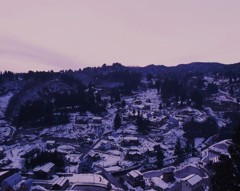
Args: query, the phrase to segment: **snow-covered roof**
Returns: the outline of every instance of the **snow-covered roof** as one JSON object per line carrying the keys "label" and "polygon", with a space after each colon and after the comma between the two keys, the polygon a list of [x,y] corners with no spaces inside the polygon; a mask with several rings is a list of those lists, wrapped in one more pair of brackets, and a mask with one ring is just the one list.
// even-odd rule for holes
{"label": "snow-covered roof", "polygon": [[211,160],[214,164],[215,163],[219,162],[219,156],[217,156],[215,157],[210,159],[210,162]]}
{"label": "snow-covered roof", "polygon": [[47,173],[48,172],[55,166],[55,164],[51,162],[48,163],[44,165],[39,167],[39,166],[33,169],[35,170],[33,170],[34,172],[38,171],[42,171]]}
{"label": "snow-covered roof", "polygon": [[7,173],[9,171],[1,171],[0,173],[0,177],[1,176]]}
{"label": "snow-covered roof", "polygon": [[128,136],[129,137],[124,137],[124,140],[129,141],[138,141],[138,137]]}
{"label": "snow-covered roof", "polygon": [[59,185],[61,188],[67,181],[68,183],[68,179],[64,177],[61,177],[55,181],[53,185]]}
{"label": "snow-covered roof", "polygon": [[151,181],[155,186],[159,187],[164,190],[170,187],[169,186],[169,185],[160,178],[158,177],[153,177],[152,179],[151,177]]}
{"label": "snow-covered roof", "polygon": [[97,116],[93,117],[93,120],[102,120],[102,117],[95,117]]}
{"label": "snow-covered roof", "polygon": [[21,185],[29,188],[31,187],[33,183],[33,179],[29,178],[28,179],[21,183]]}
{"label": "snow-covered roof", "polygon": [[139,176],[143,176],[144,175],[140,172],[136,170],[133,170],[128,173],[131,177],[136,178]]}
{"label": "snow-covered roof", "polygon": [[71,183],[75,183],[90,184],[100,184],[107,185],[108,183],[108,182],[105,178],[98,174],[73,174],[73,176],[68,177],[68,179]]}
{"label": "snow-covered roof", "polygon": [[55,144],[55,140],[49,140],[45,142],[48,144]]}
{"label": "snow-covered roof", "polygon": [[196,174],[192,174],[188,176],[183,179],[185,181],[186,181],[193,186],[194,185],[201,181],[202,179],[203,178]]}

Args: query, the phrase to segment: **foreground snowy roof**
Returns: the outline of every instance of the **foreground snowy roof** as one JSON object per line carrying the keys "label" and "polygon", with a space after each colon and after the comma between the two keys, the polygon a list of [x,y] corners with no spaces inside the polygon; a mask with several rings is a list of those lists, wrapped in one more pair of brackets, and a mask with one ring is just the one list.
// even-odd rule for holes
{"label": "foreground snowy roof", "polygon": [[193,186],[194,185],[201,181],[202,179],[199,175],[193,174],[192,174],[188,176],[183,179],[185,181],[186,181]]}
{"label": "foreground snowy roof", "polygon": [[62,187],[67,181],[68,183],[68,179],[64,177],[61,177],[55,181],[54,185],[58,185]]}
{"label": "foreground snowy roof", "polygon": [[152,179],[151,177],[151,181],[155,186],[159,187],[164,190],[170,187],[169,186],[169,185],[160,178],[158,177],[153,177]]}
{"label": "foreground snowy roof", "polygon": [[108,181],[102,176],[98,174],[73,174],[73,176],[67,177],[71,184],[72,183],[77,183],[86,185],[87,184],[94,184],[107,185],[108,183]]}

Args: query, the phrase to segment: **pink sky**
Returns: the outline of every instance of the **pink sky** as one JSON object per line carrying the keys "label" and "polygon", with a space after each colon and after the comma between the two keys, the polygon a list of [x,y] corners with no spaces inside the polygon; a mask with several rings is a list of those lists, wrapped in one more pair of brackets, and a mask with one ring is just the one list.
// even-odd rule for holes
{"label": "pink sky", "polygon": [[240,16],[240,0],[234,0],[123,0],[119,1],[110,0],[0,0],[0,71],[7,70],[18,72],[33,70],[46,70],[77,69],[89,66],[100,66],[104,63],[109,65],[116,61],[126,65],[135,65],[142,66],[153,64],[174,65],[196,61],[213,61],[227,63],[240,62],[240,26],[239,22]]}

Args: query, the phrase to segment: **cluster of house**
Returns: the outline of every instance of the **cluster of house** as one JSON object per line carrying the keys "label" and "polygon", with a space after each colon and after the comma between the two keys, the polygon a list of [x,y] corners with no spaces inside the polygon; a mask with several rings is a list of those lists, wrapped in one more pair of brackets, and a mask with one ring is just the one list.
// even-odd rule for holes
{"label": "cluster of house", "polygon": [[67,173],[59,175],[59,177],[54,177],[55,173],[55,164],[50,162],[41,166],[37,166],[37,167],[33,169],[33,175],[27,175],[32,177],[28,178],[24,176],[24,178],[18,171],[13,169],[9,170],[0,170],[0,185],[1,191],[19,191],[42,190],[38,187],[43,187],[49,190],[64,190],[68,189],[73,190],[100,190],[98,191],[114,190],[108,180],[105,179],[102,175],[98,174],[75,174]]}
{"label": "cluster of house", "polygon": [[207,176],[203,177],[198,174],[192,173],[193,174],[185,173],[188,174],[181,178],[177,177],[179,172],[175,172],[174,168],[169,167],[164,169],[163,169],[160,176],[157,177],[147,178],[143,176],[145,175],[137,170],[134,170],[129,172],[126,177],[126,184],[129,184],[132,188],[140,187],[144,190],[149,190],[153,188],[154,190],[159,191],[204,191],[208,184],[207,180]]}
{"label": "cluster of house", "polygon": [[126,184],[133,188],[140,187],[144,190],[149,190],[147,189],[153,188],[154,190],[163,191],[201,191],[205,190],[210,187],[210,179],[212,174],[209,170],[209,165],[213,165],[218,162],[221,155],[225,155],[229,156],[228,149],[229,145],[231,144],[231,140],[225,140],[211,146],[207,149],[202,152],[202,160],[198,161],[177,168],[175,167],[168,167],[158,171],[143,172],[143,173],[137,170],[133,170],[129,172],[126,176]]}
{"label": "cluster of house", "polygon": [[232,144],[231,140],[224,140],[222,141],[217,143],[202,151],[202,160],[201,160],[204,165],[212,165],[218,162],[221,155],[224,155],[229,156],[228,147]]}

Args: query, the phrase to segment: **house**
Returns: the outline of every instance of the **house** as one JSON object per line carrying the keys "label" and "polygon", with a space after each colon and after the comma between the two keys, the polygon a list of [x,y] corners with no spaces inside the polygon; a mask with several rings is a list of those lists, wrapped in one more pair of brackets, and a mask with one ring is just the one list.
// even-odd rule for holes
{"label": "house", "polygon": [[140,186],[143,187],[145,186],[145,182],[143,178],[143,174],[137,170],[133,170],[128,173],[127,174],[126,179],[128,183],[134,187]]}
{"label": "house", "polygon": [[80,116],[78,117],[76,117],[75,122],[75,124],[83,124],[87,125],[89,122],[89,121],[88,117]]}
{"label": "house", "polygon": [[138,137],[134,137],[128,136],[129,137],[124,137],[122,143],[123,145],[128,146],[138,146],[139,145],[139,141]]}
{"label": "house", "polygon": [[106,151],[107,150],[111,150],[109,149],[113,148],[113,146],[111,142],[104,140],[101,142],[100,149]]}
{"label": "house", "polygon": [[140,153],[138,149],[130,149],[127,151],[126,158],[127,159],[133,161],[137,161],[142,160],[142,156],[141,151]]}
{"label": "house", "polygon": [[85,174],[87,173],[83,174],[73,174],[73,175],[68,177],[68,179],[71,185],[72,185],[69,190],[93,190],[95,191],[108,190],[110,184],[108,180],[107,180],[101,175],[95,173],[93,174],[89,173]]}
{"label": "house", "polygon": [[78,172],[79,173],[92,173],[93,171],[93,163],[92,159],[88,158],[85,159],[81,162],[79,163]]}
{"label": "house", "polygon": [[15,189],[22,180],[22,176],[18,173],[16,173],[12,175],[5,179],[1,182],[1,190],[4,191],[11,190],[15,190]]}
{"label": "house", "polygon": [[64,177],[61,177],[55,181],[51,188],[51,190],[66,190],[67,187],[69,187],[69,180],[68,179]]}
{"label": "house", "polygon": [[30,178],[26,180],[21,183],[20,186],[19,190],[24,191],[30,191],[33,184],[33,179]]}
{"label": "house", "polygon": [[52,140],[48,140],[47,142],[46,140],[46,145],[48,149],[53,149],[56,145],[55,146],[56,142],[57,141]]}
{"label": "house", "polygon": [[163,178],[162,178],[164,182],[169,183],[170,182],[174,182],[175,181],[174,172],[174,168],[173,167],[170,167],[163,169]]}
{"label": "house", "polygon": [[160,191],[164,191],[169,190],[169,186],[168,183],[164,182],[161,177],[155,177],[151,178],[151,185],[154,189],[155,190]]}
{"label": "house", "polygon": [[93,144],[93,140],[92,142],[91,138],[87,137],[85,137],[82,144],[81,145],[83,148],[87,148],[91,146]]}
{"label": "house", "polygon": [[228,141],[230,140],[223,140],[211,146],[207,149],[202,151],[202,157],[203,155],[202,162],[205,164],[212,164],[218,162],[220,156],[223,155],[229,156],[230,155],[228,151],[229,145],[232,143]]}
{"label": "house", "polygon": [[137,99],[134,103],[136,105],[141,105],[142,103],[142,101]]}
{"label": "house", "polygon": [[27,158],[33,156],[34,156],[34,155],[39,153],[39,149],[36,147],[30,147],[30,149],[29,147],[21,157]]}
{"label": "house", "polygon": [[66,158],[68,163],[69,161],[69,164],[76,165],[78,164],[79,160],[79,155],[78,157],[76,156],[68,156]]}
{"label": "house", "polygon": [[33,173],[34,171],[34,177],[37,179],[49,179],[51,178],[55,171],[55,164],[50,162],[42,166],[37,166],[39,167],[34,168]]}
{"label": "house", "polygon": [[87,155],[87,159],[88,158],[95,162],[99,160],[100,160],[100,155],[97,153],[91,153]]}
{"label": "house", "polygon": [[102,117],[93,117],[92,122],[93,120],[93,124],[102,124]]}
{"label": "house", "polygon": [[194,174],[192,174],[188,176],[183,179],[182,180],[182,191],[202,191],[204,190],[204,186],[202,177],[198,176],[200,175]]}
{"label": "house", "polygon": [[9,170],[3,170],[5,171],[0,171],[0,185],[2,181],[14,174],[15,174],[15,171]]}
{"label": "house", "polygon": [[151,156],[149,157],[154,157],[156,154],[156,152],[153,147],[149,147],[146,153],[146,155]]}
{"label": "house", "polygon": [[0,183],[5,179],[13,174],[11,172],[6,170],[7,171],[1,171],[0,174]]}

